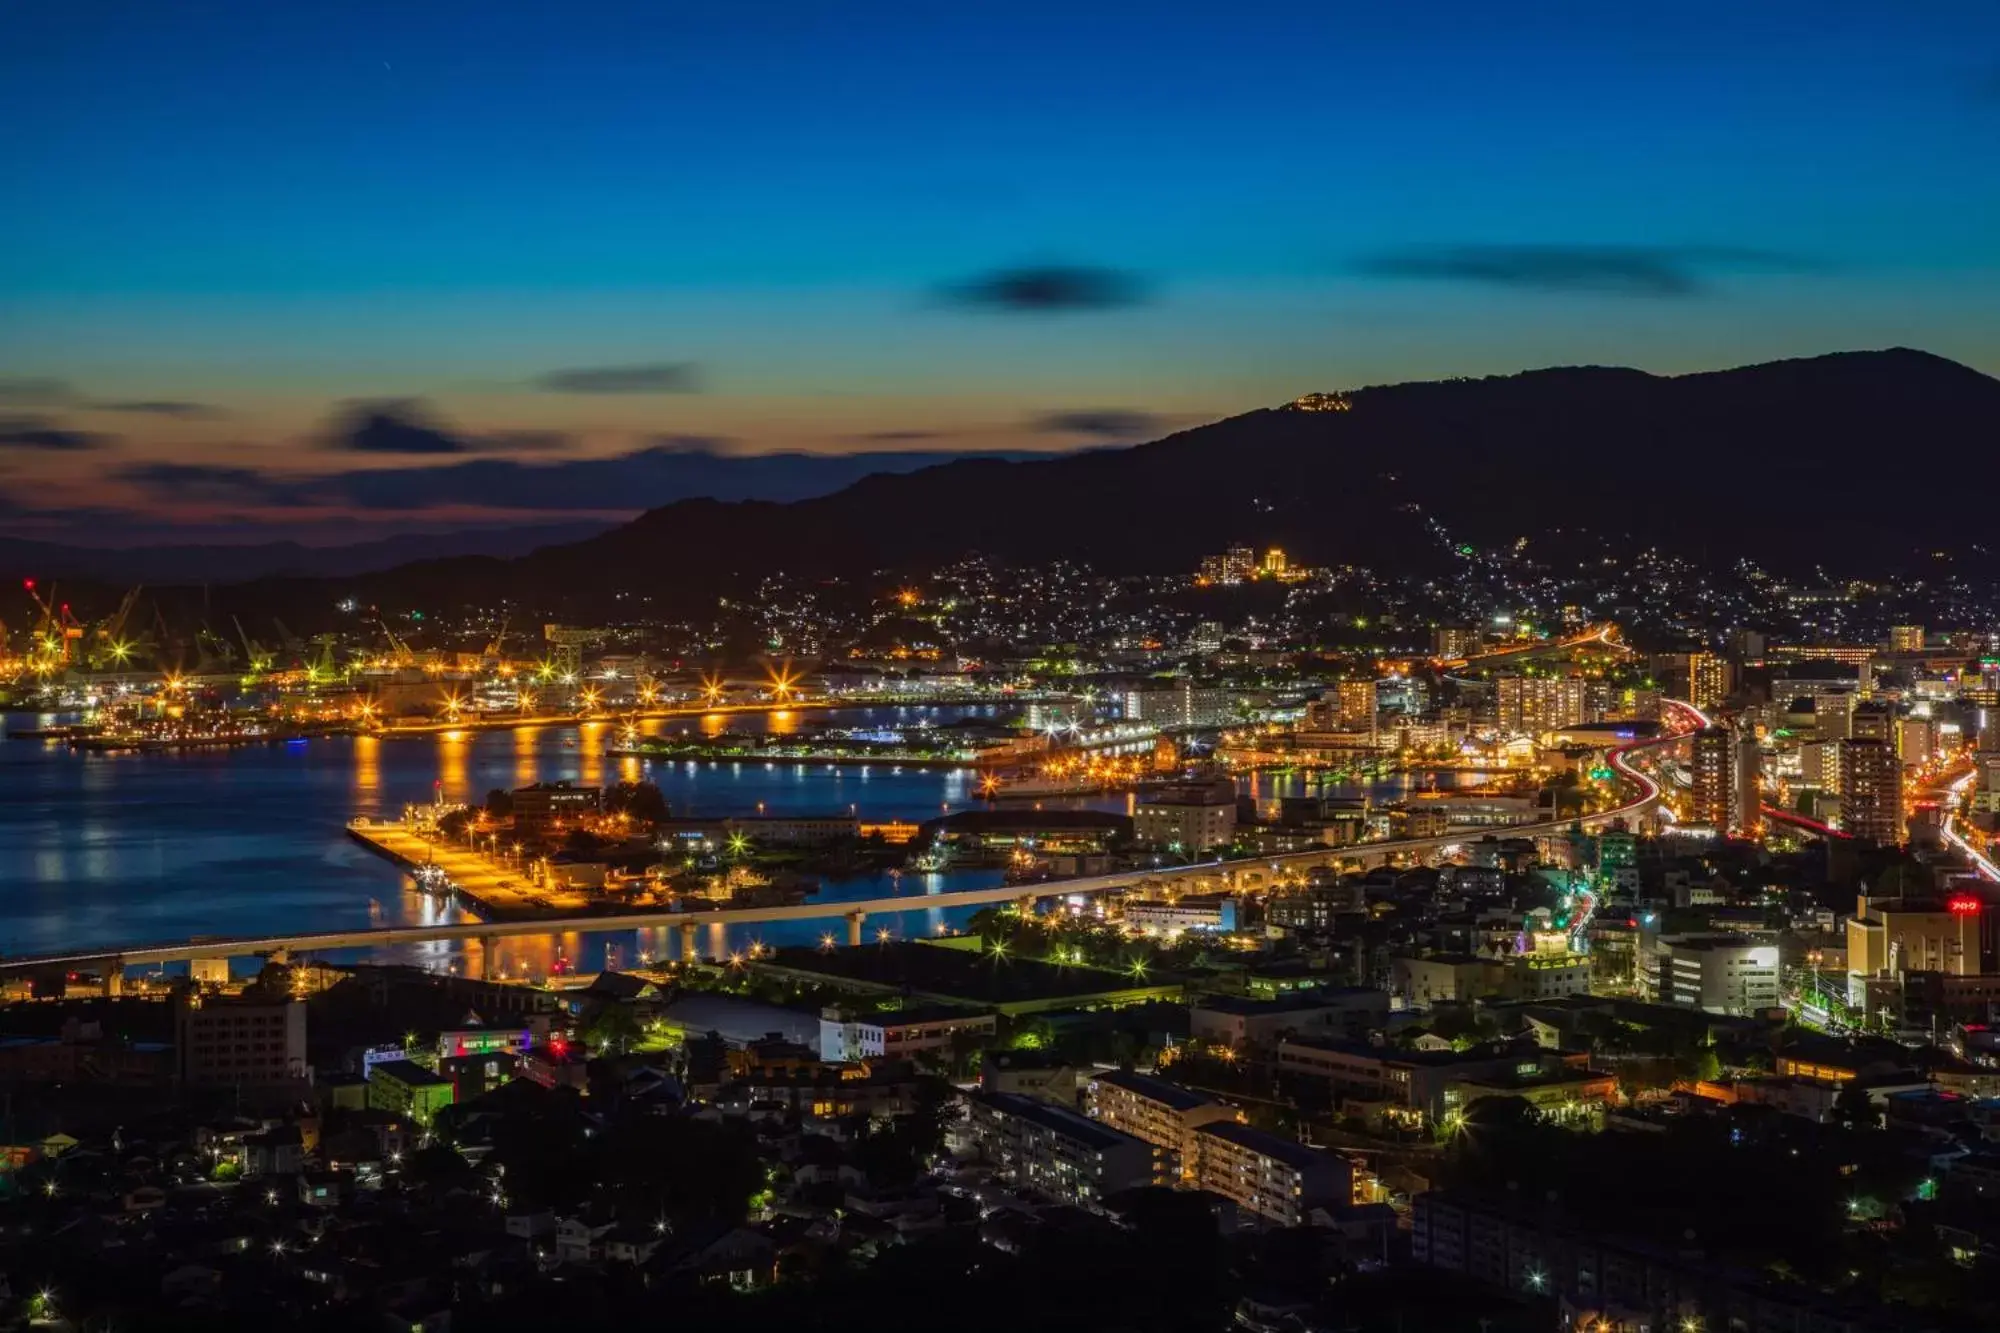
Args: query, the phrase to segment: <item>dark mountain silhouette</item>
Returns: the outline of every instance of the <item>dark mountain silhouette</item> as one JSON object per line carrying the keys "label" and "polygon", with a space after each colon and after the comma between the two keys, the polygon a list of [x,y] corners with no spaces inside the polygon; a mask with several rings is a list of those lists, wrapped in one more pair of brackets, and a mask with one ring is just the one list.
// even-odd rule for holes
{"label": "dark mountain silhouette", "polygon": [[1353,389],[1347,411],[1261,410],[1175,434],[1150,444],[1033,461],[963,460],[903,475],[873,475],[833,494],[793,503],[680,501],[595,537],[509,561],[459,560],[410,565],[365,581],[364,594],[388,604],[439,604],[493,593],[586,611],[624,590],[649,595],[655,608],[698,607],[771,571],[850,576],[877,570],[917,571],[971,551],[1020,562],[1077,557],[1109,572],[1182,569],[1232,542],[1275,543],[1310,564],[1368,564],[1387,570],[1449,569],[1446,539],[1488,545],[1526,537],[1551,558],[1647,544],[1718,563],[1751,556],[1779,568],[1884,571],[1951,542],[1945,519],[1932,506],[1907,504],[1896,479],[1910,459],[1962,474],[1953,489],[1989,496],[2000,481],[2000,381],[1930,353],[1894,349],[1839,354],[1668,378],[1624,368],[1584,367]]}

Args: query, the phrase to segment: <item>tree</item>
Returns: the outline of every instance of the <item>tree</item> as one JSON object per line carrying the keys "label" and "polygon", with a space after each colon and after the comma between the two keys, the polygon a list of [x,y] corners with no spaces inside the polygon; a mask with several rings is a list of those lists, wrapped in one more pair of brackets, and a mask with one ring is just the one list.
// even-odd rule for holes
{"label": "tree", "polygon": [[575,855],[587,857],[596,855],[602,851],[606,845],[605,840],[587,829],[576,828],[569,831],[565,839],[565,850]]}
{"label": "tree", "polygon": [[643,1028],[636,1014],[627,1004],[612,1002],[604,1005],[593,1014],[584,1026],[583,1034],[588,1044],[601,1055],[624,1055],[642,1038]]}
{"label": "tree", "polygon": [[670,817],[669,805],[658,787],[650,782],[620,781],[605,791],[604,806],[608,813],[627,815],[635,821],[649,825],[657,825]]}
{"label": "tree", "polygon": [[1851,1129],[1875,1128],[1881,1119],[1867,1090],[1859,1087],[1850,1086],[1841,1090],[1836,1096],[1832,1105],[1832,1113],[1835,1120]]}

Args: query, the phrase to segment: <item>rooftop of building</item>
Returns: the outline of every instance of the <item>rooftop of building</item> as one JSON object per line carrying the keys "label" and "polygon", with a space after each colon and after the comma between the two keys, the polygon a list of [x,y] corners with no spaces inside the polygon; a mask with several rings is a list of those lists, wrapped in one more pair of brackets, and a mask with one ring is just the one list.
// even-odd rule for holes
{"label": "rooftop of building", "polygon": [[1659,943],[1670,946],[1675,952],[1705,952],[1775,947],[1775,937],[1768,938],[1744,933],[1704,933],[1698,934],[1663,936]]}
{"label": "rooftop of building", "polygon": [[990,1011],[976,1007],[935,1004],[923,1004],[887,1010],[863,1011],[837,1007],[824,1011],[822,1016],[837,1022],[857,1022],[891,1028],[900,1028],[934,1023],[986,1019],[991,1017]]}
{"label": "rooftop of building", "polygon": [[378,1063],[372,1067],[370,1077],[387,1076],[398,1082],[412,1087],[433,1086],[451,1086],[451,1080],[410,1060],[391,1060]]}
{"label": "rooftop of building", "polygon": [[1225,995],[1206,995],[1193,1003],[1196,1009],[1238,1016],[1251,1017],[1335,1007],[1350,1001],[1379,996],[1385,1008],[1389,1000],[1388,993],[1374,988],[1358,986],[1335,986],[1296,990],[1271,998]]}
{"label": "rooftop of building", "polygon": [[1198,1128],[1197,1133],[1223,1140],[1301,1171],[1323,1168],[1341,1159],[1299,1143],[1234,1121],[1218,1121]]}
{"label": "rooftop of building", "polygon": [[1289,1047],[1301,1047],[1381,1061],[1385,1063],[1427,1068],[1448,1068],[1456,1066],[1476,1066],[1524,1057],[1535,1049],[1516,1047],[1475,1047],[1464,1051],[1450,1050],[1429,1051],[1400,1049],[1359,1041],[1330,1037],[1299,1036],[1287,1038],[1283,1044]]}
{"label": "rooftop of building", "polygon": [[1022,1094],[984,1091],[966,1094],[973,1099],[1005,1115],[1028,1122],[1100,1151],[1144,1142],[1103,1125],[1077,1112]]}
{"label": "rooftop of building", "polygon": [[1164,1105],[1175,1111],[1185,1111],[1214,1103],[1216,1099],[1206,1094],[1189,1089],[1165,1079],[1124,1070],[1109,1070],[1092,1075],[1092,1082],[1120,1088]]}

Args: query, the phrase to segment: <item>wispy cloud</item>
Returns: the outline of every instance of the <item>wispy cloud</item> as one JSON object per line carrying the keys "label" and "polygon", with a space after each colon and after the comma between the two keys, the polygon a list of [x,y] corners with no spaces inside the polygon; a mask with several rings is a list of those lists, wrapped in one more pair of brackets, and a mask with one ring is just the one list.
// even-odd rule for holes
{"label": "wispy cloud", "polygon": [[535,387],[544,392],[571,394],[661,394],[698,392],[702,386],[699,370],[693,363],[679,362],[576,368],[548,372],[534,381]]}
{"label": "wispy cloud", "polygon": [[293,507],[313,503],[314,482],[239,466],[156,462],[130,465],[119,469],[112,475],[155,496],[186,502],[243,505],[255,507]]}
{"label": "wispy cloud", "polygon": [[1032,429],[1042,433],[1080,435],[1106,439],[1134,438],[1161,429],[1161,420],[1148,412],[1130,409],[1084,409],[1052,412],[1036,418],[1031,424]]}
{"label": "wispy cloud", "polygon": [[1359,260],[1358,271],[1375,276],[1455,282],[1549,292],[1579,292],[1653,298],[1690,297],[1706,292],[1714,273],[1739,270],[1796,271],[1813,266],[1799,257],[1755,248],[1701,245],[1661,246],[1585,245],[1497,245],[1475,244],[1417,247],[1378,253]]}
{"label": "wispy cloud", "polygon": [[935,430],[913,429],[893,429],[858,433],[847,437],[854,442],[867,443],[900,443],[929,441],[945,437],[946,432]]}
{"label": "wispy cloud", "polygon": [[67,428],[47,417],[23,415],[0,418],[0,448],[44,452],[70,452],[104,448],[116,440],[112,436]]}
{"label": "wispy cloud", "polygon": [[1137,305],[1148,298],[1147,285],[1135,275],[1102,267],[1061,265],[1047,265],[1001,269],[945,286],[940,294],[949,302],[968,308],[1019,313],[1048,313],[1112,309]]}
{"label": "wispy cloud", "polygon": [[205,403],[177,400],[125,400],[121,401],[93,401],[87,405],[91,410],[125,414],[147,415],[186,420],[205,420],[218,418],[226,414],[218,407]]}

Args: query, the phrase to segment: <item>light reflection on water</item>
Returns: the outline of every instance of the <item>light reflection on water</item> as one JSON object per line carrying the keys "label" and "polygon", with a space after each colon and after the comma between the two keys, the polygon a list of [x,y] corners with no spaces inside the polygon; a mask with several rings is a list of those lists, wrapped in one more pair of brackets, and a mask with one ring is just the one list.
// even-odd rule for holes
{"label": "light reflection on water", "polygon": [[[408,803],[446,799],[480,801],[489,790],[560,779],[591,785],[643,777],[659,784],[673,809],[687,813],[852,811],[865,818],[917,820],[971,802],[973,786],[966,772],[789,764],[653,764],[633,757],[606,761],[612,723],[453,733],[414,739],[331,738],[300,744],[169,755],[86,755],[35,740],[0,740],[0,954],[36,953],[221,934],[282,933],[463,920],[457,910],[417,892],[409,878],[345,836],[352,816],[393,817]],[[507,938],[497,947],[497,964],[544,973],[559,957],[582,969],[601,965],[605,936]],[[705,926],[701,950],[723,956],[752,943],[816,943],[825,923],[798,922],[727,931]],[[479,971],[488,965],[478,941],[397,946],[400,960]],[[873,709],[812,716],[844,725],[881,725],[965,716],[964,709]],[[678,931],[665,929],[610,937],[628,961],[678,953]],[[887,875],[830,882],[821,895],[831,899],[887,897],[895,890]],[[882,918],[900,935],[931,932],[967,914],[928,909]],[[932,877],[942,890],[997,883],[998,871]],[[56,720],[12,714],[0,721],[15,730]],[[728,715],[729,729],[758,730],[757,715]],[[642,723],[648,734],[695,720]],[[796,730],[799,714],[772,723],[779,730]],[[901,888],[914,897],[921,879],[905,876]]]}
{"label": "light reflection on water", "polygon": [[[0,740],[0,954],[38,953],[219,934],[286,933],[463,920],[457,910],[418,893],[409,878],[345,836],[352,816],[389,817],[442,791],[448,799],[481,801],[489,790],[564,779],[590,785],[641,777],[658,783],[675,813],[816,813],[852,811],[867,820],[920,820],[978,803],[972,771],[791,762],[605,760],[617,728],[603,722],[460,733],[411,739],[343,738],[177,755],[86,755],[34,740]],[[385,951],[400,960],[479,974],[491,967],[542,975],[561,958],[582,971],[600,967],[607,942],[628,962],[678,956],[679,931],[663,929],[608,935],[530,936],[501,940],[491,960],[477,941],[428,943]],[[840,726],[887,726],[1000,714],[984,708],[864,708],[819,714],[723,715],[646,721],[641,732],[657,735],[697,725],[703,731],[797,730],[803,717]],[[934,876],[870,876],[826,882],[819,896],[827,901],[926,895],[998,884],[999,870]],[[845,924],[832,919],[701,930],[699,951],[722,957],[753,944],[812,945],[829,929],[845,940]],[[928,904],[867,921],[906,939],[963,924],[971,911]],[[1297,779],[1266,777],[1258,791],[1266,799],[1298,793]],[[51,720],[11,714],[0,722],[17,729]],[[1092,803],[1129,812],[1128,798],[1114,795]]]}

